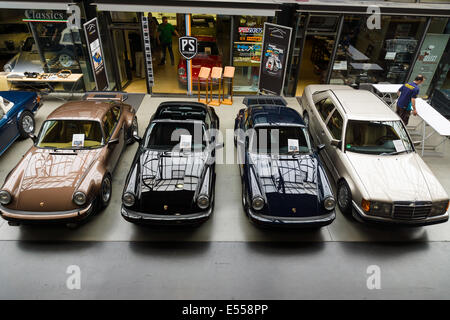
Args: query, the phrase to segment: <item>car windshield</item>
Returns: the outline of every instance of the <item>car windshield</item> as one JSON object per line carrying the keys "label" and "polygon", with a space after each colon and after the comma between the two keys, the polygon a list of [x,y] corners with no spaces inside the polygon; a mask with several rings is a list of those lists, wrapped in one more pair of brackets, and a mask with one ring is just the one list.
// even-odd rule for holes
{"label": "car windshield", "polygon": [[203,125],[201,123],[183,122],[155,122],[151,124],[146,141],[146,148],[169,151],[192,151],[190,150],[201,151],[206,147],[206,143]]}
{"label": "car windshield", "polygon": [[255,153],[266,154],[287,154],[306,153],[310,153],[311,151],[308,135],[305,128],[296,126],[288,126],[284,127],[258,127],[255,131],[255,133],[252,138],[251,147],[251,151]]}
{"label": "car windshield", "polygon": [[103,145],[103,138],[100,123],[96,121],[82,120],[46,120],[43,125],[36,144],[37,147],[46,148],[68,149],[91,148],[99,147]]}
{"label": "car windshield", "polygon": [[345,151],[381,155],[395,154],[413,151],[413,148],[405,129],[401,121],[361,121],[349,120],[347,126],[345,140]]}

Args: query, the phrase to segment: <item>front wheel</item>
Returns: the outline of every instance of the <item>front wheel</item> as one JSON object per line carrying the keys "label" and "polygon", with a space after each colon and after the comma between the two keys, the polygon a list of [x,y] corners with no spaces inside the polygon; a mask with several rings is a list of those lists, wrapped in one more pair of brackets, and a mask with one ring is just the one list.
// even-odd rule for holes
{"label": "front wheel", "polygon": [[21,115],[19,119],[18,128],[20,136],[23,139],[28,138],[29,134],[34,133],[35,125],[35,121],[32,113],[28,111],[24,111]]}
{"label": "front wheel", "polygon": [[102,209],[107,207],[110,201],[112,192],[112,183],[110,175],[108,173],[103,179],[101,185],[99,199],[100,204],[100,208]]}
{"label": "front wheel", "polygon": [[337,193],[337,200],[339,208],[342,212],[346,214],[350,214],[352,209],[352,200],[351,191],[347,183],[343,180],[342,180],[338,182]]}
{"label": "front wheel", "polygon": [[138,122],[136,117],[134,117],[132,123],[131,128],[130,126],[127,142],[127,144],[131,144],[135,142],[134,137],[136,135],[138,135]]}

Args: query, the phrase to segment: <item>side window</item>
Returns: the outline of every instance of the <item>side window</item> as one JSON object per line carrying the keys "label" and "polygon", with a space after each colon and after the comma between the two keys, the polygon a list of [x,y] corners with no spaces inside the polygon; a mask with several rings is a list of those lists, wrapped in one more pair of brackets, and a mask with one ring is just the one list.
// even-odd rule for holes
{"label": "side window", "polygon": [[116,120],[113,112],[111,108],[105,115],[102,122],[103,122],[103,125],[105,133],[105,137],[108,141],[111,136],[113,132]]}
{"label": "side window", "polygon": [[316,103],[316,107],[320,114],[325,123],[329,115],[335,107],[331,99],[330,98],[326,98]]}
{"label": "side window", "polygon": [[3,118],[5,114],[4,110],[3,109],[1,105],[0,108],[0,118]]}
{"label": "side window", "polygon": [[205,122],[208,129],[212,128],[211,127],[211,119],[209,113],[210,112],[206,112]]}
{"label": "side window", "polygon": [[327,124],[327,128],[328,128],[331,134],[334,139],[341,140],[342,136],[343,124],[343,119],[341,115],[338,111],[337,108],[333,113]]}
{"label": "side window", "polygon": [[115,120],[116,122],[119,118],[120,114],[120,107],[116,105],[114,106],[113,106],[111,110],[112,110],[114,115]]}

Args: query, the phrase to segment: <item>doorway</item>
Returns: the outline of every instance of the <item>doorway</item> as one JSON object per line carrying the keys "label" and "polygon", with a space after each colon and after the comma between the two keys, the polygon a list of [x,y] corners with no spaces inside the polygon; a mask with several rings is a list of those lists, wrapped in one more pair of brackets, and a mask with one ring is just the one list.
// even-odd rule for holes
{"label": "doorway", "polygon": [[138,23],[133,23],[119,24],[112,24],[110,28],[116,63],[118,80],[122,91],[132,93],[147,93],[146,76],[145,74],[144,61],[140,28]]}
{"label": "doorway", "polygon": [[302,95],[305,87],[311,84],[322,84],[327,82],[327,76],[330,62],[332,59],[333,50],[335,45],[339,26],[340,16],[336,15],[311,15],[307,21],[306,31],[302,51],[299,53],[301,58],[298,62],[299,68],[296,68],[298,73],[297,78],[297,86],[295,92],[296,96]]}

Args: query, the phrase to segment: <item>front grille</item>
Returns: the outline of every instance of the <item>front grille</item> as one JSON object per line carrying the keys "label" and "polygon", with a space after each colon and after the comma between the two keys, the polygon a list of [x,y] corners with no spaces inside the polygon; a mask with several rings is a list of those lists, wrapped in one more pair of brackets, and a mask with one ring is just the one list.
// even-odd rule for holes
{"label": "front grille", "polygon": [[428,217],[430,213],[432,204],[431,202],[394,202],[393,217],[397,219],[411,220],[412,219],[424,219]]}

